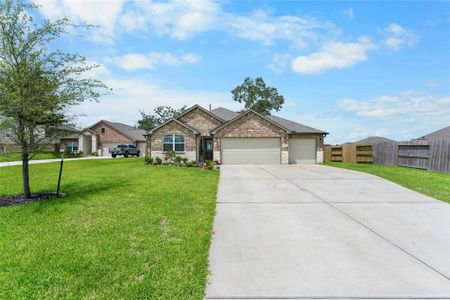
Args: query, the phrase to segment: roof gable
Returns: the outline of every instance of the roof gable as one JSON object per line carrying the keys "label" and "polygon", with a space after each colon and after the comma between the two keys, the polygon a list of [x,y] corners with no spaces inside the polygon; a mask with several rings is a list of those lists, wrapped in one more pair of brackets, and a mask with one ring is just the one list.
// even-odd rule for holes
{"label": "roof gable", "polygon": [[94,128],[103,123],[108,126],[112,128],[132,140],[137,141],[142,141],[146,140],[145,135],[145,131],[141,129],[123,123],[117,122],[113,122],[105,120],[100,120],[100,121],[89,127],[90,128]]}
{"label": "roof gable", "polygon": [[177,118],[173,118],[168,120],[167,121],[153,129],[149,131],[149,134],[153,134],[155,131],[160,129],[164,127],[170,123],[173,122],[175,122],[191,131],[196,134],[200,132],[195,128],[178,120]]}
{"label": "roof gable", "polygon": [[225,122],[225,120],[215,114],[214,114],[210,111],[207,110],[201,106],[197,104],[195,104],[195,105],[191,107],[184,112],[175,119],[179,119],[181,118],[185,115],[192,111],[196,108],[197,108],[209,115],[222,122]]}
{"label": "roof gable", "polygon": [[290,133],[290,130],[267,117],[260,114],[252,110],[248,110],[238,115],[234,118],[225,123],[222,124],[215,128],[210,131],[213,134],[217,133],[217,132],[233,123],[248,114],[254,114],[263,119],[274,125],[287,132],[288,133]]}
{"label": "roof gable", "polygon": [[450,126],[448,126],[443,128],[428,134],[417,139],[450,139]]}

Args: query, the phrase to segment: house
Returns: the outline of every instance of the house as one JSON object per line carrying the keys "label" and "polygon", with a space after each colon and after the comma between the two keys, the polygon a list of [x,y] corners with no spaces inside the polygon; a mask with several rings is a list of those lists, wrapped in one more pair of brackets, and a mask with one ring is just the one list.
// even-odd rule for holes
{"label": "house", "polygon": [[173,150],[178,154],[200,162],[207,160],[215,160],[223,164],[294,164],[298,163],[305,164],[319,163],[323,161],[323,139],[329,133],[272,115],[264,116],[252,110],[239,113],[220,107],[209,111],[198,105],[194,105],[178,117],[169,120],[149,132],[149,138],[150,156],[155,157],[163,157],[166,151]]}
{"label": "house", "polygon": [[109,156],[109,148],[115,147],[119,144],[131,144],[139,148],[141,153],[144,154],[146,150],[146,146],[147,140],[145,136],[145,131],[129,125],[117,122],[113,122],[105,120],[101,120],[80,133],[79,135],[73,136],[67,136],[64,140],[66,144],[76,146],[77,150],[87,154],[94,153],[99,156]]}
{"label": "house", "polygon": [[450,126],[448,126],[443,128],[428,134],[415,139],[415,141],[420,140],[425,140],[429,141],[438,140],[450,140]]}
{"label": "house", "polygon": [[397,142],[391,139],[379,136],[370,136],[372,137],[368,137],[355,142],[353,143],[356,144],[371,144],[383,142],[388,142],[392,143]]}

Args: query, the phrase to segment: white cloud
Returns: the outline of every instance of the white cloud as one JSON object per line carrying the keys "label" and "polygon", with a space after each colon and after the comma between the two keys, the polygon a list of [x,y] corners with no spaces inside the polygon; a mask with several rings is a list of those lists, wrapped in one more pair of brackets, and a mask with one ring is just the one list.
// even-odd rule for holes
{"label": "white cloud", "polygon": [[377,48],[376,47],[369,37],[362,36],[355,42],[349,43],[335,42],[325,45],[320,51],[304,56],[297,56],[292,62],[291,66],[294,72],[305,74],[316,74],[331,69],[340,69],[352,66],[358,62],[365,61],[367,58],[367,53]]}
{"label": "white cloud", "polygon": [[404,46],[413,46],[418,40],[417,36],[414,32],[405,29],[401,26],[395,23],[391,23],[388,27],[381,31],[385,37],[382,43],[388,48],[394,51],[398,51]]}
{"label": "white cloud", "polygon": [[103,97],[100,102],[85,102],[78,106],[73,108],[72,113],[79,115],[85,115],[79,119],[80,126],[87,126],[96,122],[100,119],[107,119],[126,123],[132,125],[136,123],[140,116],[138,110],[143,110],[149,112],[155,107],[159,105],[168,105],[174,107],[180,107],[184,105],[191,106],[195,104],[199,104],[206,108],[211,104],[213,108],[221,106],[237,110],[242,106],[231,100],[229,92],[213,91],[191,90],[179,89],[171,87],[164,87],[155,83],[154,80],[149,79],[131,78],[126,79],[112,78],[103,80],[109,87],[113,88],[114,94],[112,95]]}
{"label": "white cloud", "polygon": [[369,117],[383,119],[394,119],[400,122],[413,122],[418,121],[422,122],[426,120],[444,124],[450,120],[450,97],[439,97],[413,91],[407,91],[395,96],[387,95],[365,100],[345,99],[339,100],[338,105],[343,109],[359,116]]}
{"label": "white cloud", "polygon": [[96,30],[90,37],[91,39],[96,40],[109,41],[114,38],[114,34],[116,29],[116,21],[120,14],[125,3],[125,0],[117,0],[113,1],[101,0],[91,0],[87,1],[73,0],[38,0],[35,2],[41,6],[40,10],[45,17],[52,20],[60,18],[67,17],[75,24],[80,24],[99,25],[100,29]]}
{"label": "white cloud", "polygon": [[188,53],[178,57],[171,53],[167,52],[151,52],[147,54],[129,53],[121,56],[117,56],[105,59],[106,62],[117,66],[127,71],[143,70],[144,69],[151,70],[155,69],[159,65],[165,65],[174,66],[179,65],[183,63],[187,63],[192,64],[198,61],[200,57],[191,53]]}
{"label": "white cloud", "polygon": [[318,21],[311,18],[292,16],[273,16],[271,11],[265,10],[259,10],[254,12],[249,16],[228,15],[225,18],[228,30],[238,37],[261,42],[266,45],[271,45],[276,40],[285,40],[290,41],[296,48],[304,48],[312,44],[316,44],[326,39],[336,36],[339,32],[335,26],[331,23]]}
{"label": "white cloud", "polygon": [[174,0],[166,2],[160,2],[144,0],[135,3],[136,7],[134,11],[129,15],[124,17],[121,23],[129,29],[142,28],[143,18],[150,24],[153,31],[159,35],[167,35],[175,39],[184,40],[192,37],[197,34],[204,32],[213,28],[218,15],[221,10],[219,3],[215,1],[206,0],[192,1]]}
{"label": "white cloud", "polygon": [[355,16],[353,9],[351,7],[349,8],[345,9],[341,12],[350,19],[353,19]]}
{"label": "white cloud", "polygon": [[272,62],[269,66],[269,67],[275,74],[279,74],[283,72],[284,70],[288,65],[292,57],[290,54],[275,54],[273,57]]}

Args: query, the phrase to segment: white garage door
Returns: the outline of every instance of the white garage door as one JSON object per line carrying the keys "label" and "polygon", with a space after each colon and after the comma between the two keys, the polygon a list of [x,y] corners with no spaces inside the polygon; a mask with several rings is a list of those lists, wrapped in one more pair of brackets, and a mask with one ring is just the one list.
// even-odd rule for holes
{"label": "white garage door", "polygon": [[315,139],[289,139],[289,164],[316,164],[316,143]]}
{"label": "white garage door", "polygon": [[102,152],[101,155],[104,156],[111,156],[111,154],[109,152],[109,148],[112,148],[117,147],[118,144],[109,143],[105,143],[103,144],[102,145],[102,149],[101,147]]}
{"label": "white garage door", "polygon": [[144,142],[139,142],[137,146],[140,152],[140,156],[145,156],[146,143]]}
{"label": "white garage door", "polygon": [[222,163],[226,164],[243,165],[241,164],[256,165],[261,165],[280,164],[281,155],[280,146],[280,138],[223,138],[221,142],[222,156]]}

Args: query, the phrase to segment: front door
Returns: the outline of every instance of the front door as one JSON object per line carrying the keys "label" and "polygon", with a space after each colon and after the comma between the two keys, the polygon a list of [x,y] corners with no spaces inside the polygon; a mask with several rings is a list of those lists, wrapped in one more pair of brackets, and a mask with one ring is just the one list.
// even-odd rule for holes
{"label": "front door", "polygon": [[201,138],[200,143],[199,154],[199,160],[200,162],[204,162],[206,160],[213,160],[213,140],[210,138]]}

